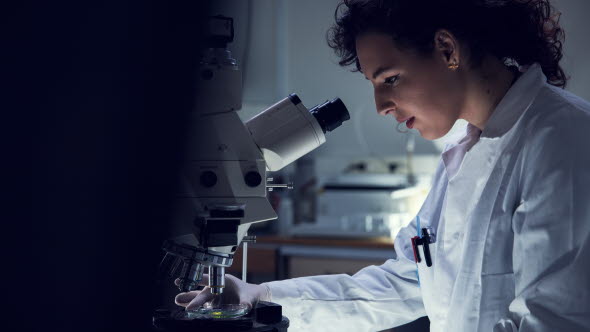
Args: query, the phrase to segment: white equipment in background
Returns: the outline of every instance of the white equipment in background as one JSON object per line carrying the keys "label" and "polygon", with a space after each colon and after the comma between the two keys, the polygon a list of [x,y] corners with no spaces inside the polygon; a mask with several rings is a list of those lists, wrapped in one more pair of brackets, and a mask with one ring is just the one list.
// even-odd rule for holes
{"label": "white equipment in background", "polygon": [[414,217],[427,196],[429,188],[429,178],[418,179],[417,184],[410,186],[406,175],[388,174],[343,174],[332,178],[326,179],[320,183],[320,190],[317,196],[315,222],[298,224],[293,227],[291,234],[298,236],[319,236],[367,238],[378,237],[389,237],[394,238],[398,231]]}

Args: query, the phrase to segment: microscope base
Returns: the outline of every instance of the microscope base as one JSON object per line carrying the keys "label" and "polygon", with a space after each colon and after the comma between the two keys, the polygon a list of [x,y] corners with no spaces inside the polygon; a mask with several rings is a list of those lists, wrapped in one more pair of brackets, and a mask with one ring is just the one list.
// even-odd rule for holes
{"label": "microscope base", "polygon": [[251,312],[242,317],[230,319],[202,319],[200,318],[188,319],[183,315],[184,309],[180,309],[176,311],[172,312],[168,310],[157,310],[153,318],[154,325],[159,331],[168,332],[185,332],[205,331],[228,332],[287,332],[289,325],[289,321],[287,317],[282,316],[282,307],[276,303],[260,301]]}

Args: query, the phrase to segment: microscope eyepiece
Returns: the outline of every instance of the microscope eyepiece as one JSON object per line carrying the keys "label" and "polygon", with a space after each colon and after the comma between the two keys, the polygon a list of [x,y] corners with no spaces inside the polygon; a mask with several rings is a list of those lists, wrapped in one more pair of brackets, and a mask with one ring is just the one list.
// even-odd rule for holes
{"label": "microscope eyepiece", "polygon": [[291,94],[287,97],[276,103],[246,122],[247,127],[254,141],[263,154],[268,171],[277,171],[324,143],[326,132],[335,130],[345,121],[350,119],[349,113],[343,102],[338,97],[309,109],[304,106],[297,94]]}
{"label": "microscope eyepiece", "polygon": [[322,128],[324,135],[327,131],[331,131],[337,128],[345,121],[350,119],[349,113],[346,107],[339,97],[334,99],[313,107],[310,111],[316,119]]}

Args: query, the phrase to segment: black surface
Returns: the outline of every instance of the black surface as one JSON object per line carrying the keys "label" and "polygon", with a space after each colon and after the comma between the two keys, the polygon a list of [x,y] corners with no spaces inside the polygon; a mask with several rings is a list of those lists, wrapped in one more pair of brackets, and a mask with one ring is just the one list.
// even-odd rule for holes
{"label": "black surface", "polygon": [[301,102],[301,101],[297,94],[293,93],[288,96],[288,97],[293,104],[296,105],[300,104]]}
{"label": "black surface", "polygon": [[239,219],[217,219],[213,221],[208,221],[205,228],[202,233],[204,238],[203,239],[203,245],[206,247],[229,246],[234,245],[238,242],[237,235],[238,228],[240,221]]}
{"label": "black surface", "polygon": [[233,209],[223,208],[212,208],[210,211],[210,217],[213,218],[242,218],[245,216],[245,212],[244,208],[237,208]]}
{"label": "black surface", "polygon": [[363,191],[393,191],[407,188],[407,186],[399,185],[401,186],[390,186],[368,185],[363,185],[341,184],[327,184],[323,186],[323,190],[340,191],[356,191],[354,190]]}
{"label": "black surface", "polygon": [[205,171],[201,173],[199,178],[200,182],[201,185],[207,188],[209,188],[214,187],[218,180],[218,178],[214,171]]}
{"label": "black surface", "polygon": [[281,322],[282,318],[282,307],[278,304],[270,302],[264,301],[259,301],[255,307],[255,311],[256,321],[260,323],[267,324],[277,324]]}
{"label": "black surface", "polygon": [[399,326],[393,329],[394,332],[426,332],[430,331],[430,322],[427,316],[418,319],[405,325]]}
{"label": "black surface", "polygon": [[250,171],[244,176],[244,180],[246,184],[250,187],[255,187],[259,186],[262,182],[262,177],[259,172],[255,171]]}

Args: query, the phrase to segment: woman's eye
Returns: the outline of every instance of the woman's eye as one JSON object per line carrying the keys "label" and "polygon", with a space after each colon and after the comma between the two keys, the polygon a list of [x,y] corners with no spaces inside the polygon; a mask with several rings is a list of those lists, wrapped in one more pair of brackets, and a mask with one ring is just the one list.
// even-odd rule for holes
{"label": "woman's eye", "polygon": [[397,80],[399,75],[395,75],[395,76],[388,77],[384,80],[384,84],[389,85],[393,85]]}

